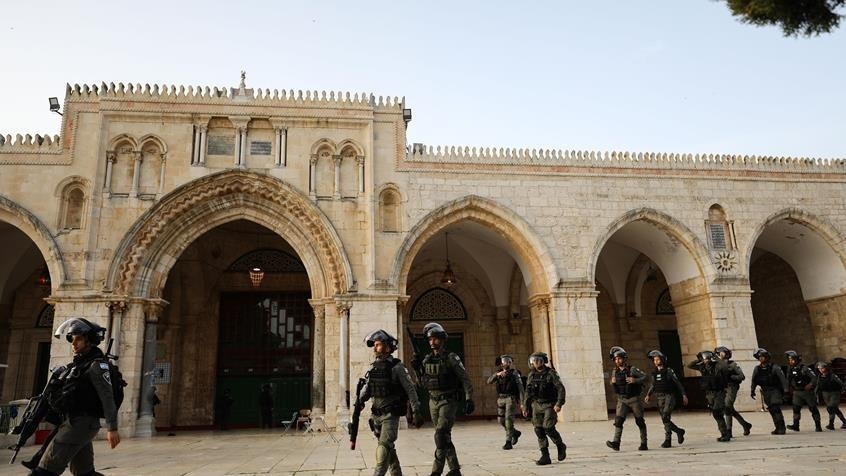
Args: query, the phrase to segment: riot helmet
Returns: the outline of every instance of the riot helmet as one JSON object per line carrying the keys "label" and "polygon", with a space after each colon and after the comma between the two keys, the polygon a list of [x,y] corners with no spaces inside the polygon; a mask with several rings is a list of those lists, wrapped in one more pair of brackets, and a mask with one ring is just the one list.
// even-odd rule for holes
{"label": "riot helmet", "polygon": [[432,322],[425,325],[423,329],[423,333],[427,339],[431,337],[436,337],[445,340],[448,336],[445,330],[440,324],[435,322]]}
{"label": "riot helmet", "polygon": [[792,358],[796,360],[797,362],[801,362],[801,355],[797,352],[794,350],[787,350],[786,352],[785,350],[785,355],[788,359]]}
{"label": "riot helmet", "polygon": [[700,361],[705,362],[709,362],[707,361],[713,362],[717,359],[714,353],[708,350],[704,350],[698,353],[697,352],[697,357]]}
{"label": "riot helmet", "polygon": [[657,357],[661,358],[663,364],[666,364],[667,360],[667,356],[657,349],[650,351],[647,355],[648,358],[653,359]]}
{"label": "riot helmet", "polygon": [[506,354],[499,356],[500,365],[506,365],[504,364],[510,365],[508,366],[513,365],[513,359],[511,355]]}
{"label": "riot helmet", "polygon": [[91,346],[98,346],[104,338],[106,329],[83,318],[72,318],[65,321],[58,326],[54,334],[55,338],[61,338],[63,335],[69,343],[73,341],[73,335],[83,335]]}
{"label": "riot helmet", "polygon": [[398,346],[398,340],[382,329],[378,329],[373,331],[372,331],[365,337],[364,341],[368,347],[374,347],[375,341],[379,341],[385,344],[390,348],[390,353],[396,350]]}
{"label": "riot helmet", "polygon": [[547,354],[543,352],[536,352],[529,355],[528,363],[531,368],[535,368],[533,362],[539,361],[543,364],[546,365],[549,361]]}
{"label": "riot helmet", "polygon": [[609,355],[611,360],[614,360],[615,357],[622,357],[623,359],[627,359],[628,355],[626,351],[621,347],[617,346],[613,346],[609,351]]}
{"label": "riot helmet", "polygon": [[714,349],[714,352],[718,357],[721,352],[724,352],[726,355],[725,359],[731,359],[732,355],[732,350],[724,346],[719,346]]}
{"label": "riot helmet", "polygon": [[816,368],[821,371],[824,369],[826,370],[830,370],[830,364],[827,362],[822,361],[818,361],[815,365]]}
{"label": "riot helmet", "polygon": [[753,354],[754,358],[758,359],[762,356],[769,357],[767,358],[772,357],[770,353],[767,349],[763,348],[757,348]]}

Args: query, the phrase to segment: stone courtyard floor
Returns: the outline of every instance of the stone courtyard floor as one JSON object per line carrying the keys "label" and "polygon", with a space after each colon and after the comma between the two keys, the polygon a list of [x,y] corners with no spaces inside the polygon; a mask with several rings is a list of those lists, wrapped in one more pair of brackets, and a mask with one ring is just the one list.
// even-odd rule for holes
{"label": "stone courtyard floor", "polygon": [[[568,446],[568,456],[565,461],[542,467],[533,464],[539,455],[531,425],[521,419],[516,423],[524,435],[512,451],[502,451],[503,431],[495,421],[458,422],[453,435],[464,475],[640,474],[661,475],[725,475],[846,474],[846,429],[814,433],[812,419],[804,411],[801,432],[780,436],[770,436],[772,422],[767,413],[747,412],[743,415],[754,425],[750,436],[738,436],[729,443],[716,442],[717,430],[713,419],[705,412],[678,412],[673,421],[687,429],[685,444],[667,449],[660,448],[663,432],[659,416],[654,411],[647,414],[650,450],[637,452],[638,432],[632,418],[625,424],[621,452],[610,451],[603,443],[613,435],[612,421],[600,422],[560,423],[558,427]],[[108,475],[292,475],[303,476],[334,475],[355,476],[372,474],[376,442],[363,422],[356,451],[350,451],[347,434],[331,432],[342,441],[336,442],[324,431],[313,436],[294,431],[280,437],[281,430],[240,430],[221,432],[177,432],[175,436],[159,435],[150,439],[126,439],[114,450],[109,450],[104,440],[95,441],[95,458],[98,470]],[[420,429],[401,430],[397,446],[405,476],[429,475],[433,451],[433,428],[429,424]],[[26,475],[25,469],[17,463],[13,466],[6,464],[12,452],[4,448],[0,452],[0,475]],[[37,447],[29,446],[22,450],[18,460],[29,457]]]}

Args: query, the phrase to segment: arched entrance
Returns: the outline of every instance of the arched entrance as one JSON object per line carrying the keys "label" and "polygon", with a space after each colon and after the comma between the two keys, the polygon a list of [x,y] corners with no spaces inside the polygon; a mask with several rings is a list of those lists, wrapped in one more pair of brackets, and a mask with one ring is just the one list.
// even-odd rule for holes
{"label": "arched entrance", "polygon": [[[264,235],[272,252],[284,252],[295,258],[304,271],[285,289],[299,292],[297,313],[304,312],[302,302],[310,298],[315,323],[304,339],[303,321],[293,321],[295,346],[307,345],[311,348],[310,391],[310,408],[336,408],[338,395],[326,396],[323,317],[334,296],[347,289],[352,281],[349,264],[340,239],[323,213],[296,189],[279,180],[243,171],[228,171],[202,178],[170,193],[140,218],[119,246],[109,271],[106,285],[115,295],[129,295],[123,319],[130,323],[144,322],[143,331],[134,333],[128,339],[135,345],[121,351],[142,363],[141,375],[152,376],[160,364],[170,364],[171,375],[185,377],[188,401],[171,426],[212,425],[218,378],[216,368],[223,374],[228,367],[218,366],[217,342],[239,331],[221,334],[220,307],[213,309],[216,324],[204,327],[196,325],[197,334],[186,335],[193,327],[180,325],[166,327],[171,315],[200,324],[208,316],[179,314],[182,305],[198,299],[191,310],[214,308],[220,302],[217,298],[228,289],[226,273],[238,273],[230,267],[239,259],[261,250],[260,241]],[[256,302],[268,303],[265,324],[270,325],[274,300],[279,307],[281,297],[274,295],[262,295]],[[158,350],[162,340],[184,353],[176,362],[175,354],[165,354],[170,362],[161,360]],[[145,378],[143,392],[139,385],[130,393],[140,397],[153,383],[152,378]],[[219,263],[214,259],[215,245],[220,245],[220,256],[227,256],[229,261]],[[184,272],[193,265],[212,267],[200,273]],[[172,300],[180,302],[180,309],[169,309]],[[177,365],[194,366],[184,372],[177,370]],[[278,311],[276,316],[277,332],[281,332]],[[240,286],[250,286],[245,276]],[[286,315],[285,324],[287,344],[288,324]],[[241,369],[249,374],[249,365]],[[253,247],[255,236],[260,242]],[[192,259],[195,253],[205,254]],[[230,243],[224,250],[222,243]]]}
{"label": "arched entrance", "polygon": [[[494,202],[476,197],[466,197],[436,210],[425,217],[409,234],[396,262],[395,272],[401,288],[409,297],[401,313],[401,327],[408,326],[419,339],[418,346],[424,354],[428,352],[428,346],[419,334],[427,322],[437,321],[443,324],[450,336],[446,346],[461,356],[474,385],[478,415],[495,415],[496,390],[484,382],[494,372],[496,356],[503,354],[512,354],[517,367],[525,374],[528,355],[536,349],[549,352],[548,326],[532,308],[531,297],[538,295],[549,295],[548,268],[538,257],[543,254],[543,248],[520,217]],[[456,282],[443,279],[448,260]],[[404,345],[402,359],[409,361],[412,357],[411,345]],[[402,335],[403,342],[408,342],[408,335]]]}
{"label": "arched entrance", "polygon": [[841,342],[846,336],[846,326],[842,318],[846,309],[846,270],[842,247],[845,239],[825,222],[800,210],[785,210],[772,216],[762,224],[749,254],[749,273],[752,290],[752,306],[758,343],[777,356],[789,349],[797,350],[807,362],[846,357]]}
{"label": "arched entrance", "polygon": [[[710,308],[706,277],[701,263],[708,258],[704,247],[686,227],[672,218],[654,210],[644,209],[631,212],[617,221],[608,229],[596,259],[595,280],[598,292],[597,307],[604,368],[609,369],[611,365],[607,357],[608,349],[618,344],[628,350],[630,362],[646,372],[653,367],[646,355],[650,350],[658,348],[668,355],[670,364],[680,375],[684,375],[683,362],[692,355],[705,348],[713,348],[717,339],[713,316]],[[614,408],[614,394],[606,378],[606,399],[609,409]]]}

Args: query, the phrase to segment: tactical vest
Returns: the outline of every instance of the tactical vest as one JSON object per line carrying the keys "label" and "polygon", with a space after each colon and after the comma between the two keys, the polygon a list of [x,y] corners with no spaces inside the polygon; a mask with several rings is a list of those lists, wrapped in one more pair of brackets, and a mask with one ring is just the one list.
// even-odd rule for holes
{"label": "tactical vest", "polygon": [[811,380],[805,371],[805,364],[801,364],[794,367],[790,367],[788,370],[788,378],[794,389],[800,390],[804,390],[804,387],[811,382]]}
{"label": "tactical vest", "polygon": [[425,386],[428,390],[432,390],[442,392],[458,390],[460,386],[458,379],[454,371],[448,366],[447,361],[450,355],[442,355],[428,354],[424,359],[422,363],[424,375]]}
{"label": "tactical vest", "polygon": [[85,360],[76,364],[72,364],[61,377],[61,388],[51,395],[49,403],[53,409],[67,416],[87,415],[103,418],[104,413],[101,401],[93,384],[86,375],[91,365],[97,365],[104,360],[95,358],[90,360]]}
{"label": "tactical vest", "polygon": [[404,391],[398,383],[394,382],[392,375],[393,369],[400,359],[392,358],[379,358],[374,361],[368,374],[368,388],[372,397],[377,398],[383,398],[392,395],[397,395]]}
{"label": "tactical vest", "polygon": [[558,397],[558,391],[551,378],[551,372],[548,370],[541,373],[532,371],[527,382],[526,392],[529,398],[540,403],[556,402]]}
{"label": "tactical vest", "polygon": [[496,389],[498,394],[503,395],[519,396],[519,389],[516,380],[518,377],[513,369],[506,370],[506,376],[503,378],[498,378],[496,382]]}
{"label": "tactical vest", "polygon": [[652,374],[654,383],[652,392],[666,394],[671,394],[676,392],[676,388],[669,375],[669,368],[666,367],[661,370],[654,370]]}
{"label": "tactical vest", "polygon": [[631,375],[631,367],[628,366],[621,370],[618,366],[614,369],[615,383],[613,384],[615,393],[623,397],[629,398],[640,394],[642,389],[642,385],[637,383],[633,384],[628,384],[625,379]]}
{"label": "tactical vest", "polygon": [[727,380],[724,373],[716,365],[706,366],[701,366],[702,374],[700,384],[703,389],[707,391],[718,391],[726,389],[727,385]]}
{"label": "tactical vest", "polygon": [[770,387],[777,387],[777,378],[774,373],[772,365],[765,367],[759,366],[755,374],[753,382],[756,386],[759,386],[763,388]]}
{"label": "tactical vest", "polygon": [[820,391],[830,392],[833,391],[838,391],[842,390],[842,386],[837,383],[832,376],[834,374],[830,373],[827,377],[820,375],[818,379],[818,387]]}

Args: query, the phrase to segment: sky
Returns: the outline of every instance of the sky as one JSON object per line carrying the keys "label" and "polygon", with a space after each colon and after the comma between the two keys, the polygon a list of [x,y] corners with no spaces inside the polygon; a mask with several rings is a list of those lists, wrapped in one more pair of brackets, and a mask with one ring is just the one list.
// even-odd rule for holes
{"label": "sky", "polygon": [[66,84],[127,83],[235,87],[244,69],[248,88],[335,91],[404,97],[413,114],[406,140],[436,146],[733,154],[846,159],[846,60],[846,25],[835,33],[811,38],[785,38],[777,27],[756,27],[737,22],[723,2],[711,0],[508,1],[406,0],[193,2],[189,1],[101,2],[27,0],[6,3],[0,21],[0,134],[59,134],[60,117],[48,110],[48,97],[64,97]]}

